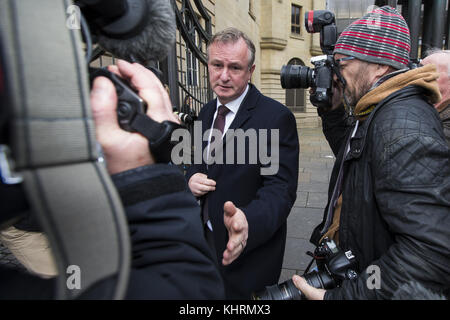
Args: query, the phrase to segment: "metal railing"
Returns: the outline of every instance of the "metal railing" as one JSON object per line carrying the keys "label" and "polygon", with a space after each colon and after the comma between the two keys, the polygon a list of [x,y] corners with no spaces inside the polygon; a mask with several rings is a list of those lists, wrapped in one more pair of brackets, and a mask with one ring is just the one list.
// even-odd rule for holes
{"label": "metal railing", "polygon": [[184,111],[188,106],[197,116],[204,104],[213,98],[213,94],[209,84],[207,64],[206,49],[208,43],[211,37],[211,18],[207,11],[200,0],[194,0],[195,9],[190,0],[184,0],[180,1],[172,0],[172,4],[175,10],[177,27],[177,40],[173,50],[169,53],[168,62],[168,73],[172,75],[169,85],[172,101],[175,106],[179,107],[179,111]]}

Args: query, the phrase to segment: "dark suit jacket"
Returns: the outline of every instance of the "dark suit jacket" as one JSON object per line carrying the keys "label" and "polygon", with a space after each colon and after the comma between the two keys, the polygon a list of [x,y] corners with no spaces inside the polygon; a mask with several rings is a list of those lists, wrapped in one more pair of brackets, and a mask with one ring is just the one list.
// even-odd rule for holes
{"label": "dark suit jacket", "polygon": [[[228,138],[225,134],[223,141],[223,150],[234,141],[234,164],[225,163],[225,152],[223,152],[224,164],[214,164],[207,167],[205,163],[193,165],[187,170],[187,182],[194,173],[201,172],[216,181],[216,190],[205,195],[208,199],[209,216],[212,224],[219,268],[224,279],[227,299],[248,299],[255,290],[264,289],[265,286],[277,283],[281,272],[286,239],[286,220],[295,201],[298,177],[299,151],[299,144],[295,118],[288,108],[276,101],[262,95],[252,84],[227,133],[232,129],[257,129],[279,129],[279,158],[272,154],[272,165],[278,162],[279,168],[275,175],[261,175],[261,168],[271,166],[262,164],[259,155],[256,163],[250,161],[248,139],[246,140],[245,157],[245,164],[237,164],[237,137]],[[222,266],[222,256],[228,241],[228,234],[223,221],[224,212],[223,208],[225,201],[231,201],[245,213],[249,226],[249,235],[246,248],[240,256],[229,266]],[[203,106],[198,119],[202,121],[202,134],[211,127],[216,105],[216,99]],[[271,140],[271,132],[267,132],[268,144],[274,144]],[[203,151],[207,145],[206,140],[203,144]]]}

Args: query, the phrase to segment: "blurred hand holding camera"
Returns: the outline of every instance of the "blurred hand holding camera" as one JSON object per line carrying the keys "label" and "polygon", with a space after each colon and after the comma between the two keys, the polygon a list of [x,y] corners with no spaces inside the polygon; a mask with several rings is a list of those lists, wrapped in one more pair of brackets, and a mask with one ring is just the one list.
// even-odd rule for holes
{"label": "blurred hand holding camera", "polygon": [[[119,126],[117,118],[117,96],[115,88],[111,81],[104,77],[98,77],[94,81],[91,93],[91,105],[94,119],[96,126],[96,132],[97,138],[103,149],[106,162],[109,173],[112,174],[155,163],[154,157],[149,150],[147,138],[138,133],[132,133],[122,130]],[[179,124],[179,121],[173,114],[170,100],[161,83],[152,72],[139,64],[135,63],[131,64],[122,60],[118,60],[117,65],[108,67],[110,71],[127,80],[137,90],[139,95],[147,102],[148,106],[147,115],[157,122],[168,120]]]}
{"label": "blurred hand holding camera", "polygon": [[[342,106],[343,102],[343,89],[341,84],[335,81],[333,81],[332,85],[332,89],[331,106],[327,108],[325,107],[321,107],[322,110],[326,112],[329,111],[335,110]],[[309,95],[313,95],[315,91],[315,88],[310,88],[309,93],[311,94]]]}

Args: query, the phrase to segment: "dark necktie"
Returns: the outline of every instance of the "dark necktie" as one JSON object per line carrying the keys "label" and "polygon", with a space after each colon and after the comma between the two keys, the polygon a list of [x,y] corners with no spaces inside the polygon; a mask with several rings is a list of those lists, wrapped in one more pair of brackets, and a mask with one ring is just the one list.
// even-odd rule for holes
{"label": "dark necktie", "polygon": [[[225,106],[224,105],[220,105],[212,128],[220,130],[223,133],[225,123],[225,119],[226,115],[230,110]],[[206,224],[209,219],[208,209],[208,205],[207,196],[204,201],[202,213],[203,223]],[[210,142],[211,144],[214,140],[215,136],[212,136]],[[215,154],[214,150],[212,150],[211,155],[212,156],[216,155]]]}
{"label": "dark necktie", "polygon": [[225,118],[227,114],[230,110],[225,106],[224,105],[220,105],[218,109],[217,115],[215,120],[213,128],[216,129],[220,130],[223,133],[225,122]]}
{"label": "dark necktie", "polygon": [[[216,129],[220,130],[220,131],[223,135],[223,132],[225,124],[225,118],[227,114],[230,110],[225,106],[224,105],[220,105],[218,109],[218,110],[215,121],[214,122],[213,128]],[[214,142],[215,138],[216,137],[212,136],[211,139],[210,143]],[[212,150],[211,155],[212,156],[216,155],[215,154],[214,150]]]}

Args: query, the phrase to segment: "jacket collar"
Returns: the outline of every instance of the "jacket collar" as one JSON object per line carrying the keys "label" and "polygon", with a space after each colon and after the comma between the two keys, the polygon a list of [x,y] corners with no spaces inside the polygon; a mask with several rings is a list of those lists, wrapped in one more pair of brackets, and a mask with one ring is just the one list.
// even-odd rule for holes
{"label": "jacket collar", "polygon": [[[256,108],[258,99],[262,95],[257,88],[253,84],[249,84],[249,89],[233,121],[230,125],[229,129],[236,129],[241,128],[244,124],[251,116],[252,110]],[[225,135],[226,139],[226,143],[232,136]]]}
{"label": "jacket collar", "polygon": [[[250,110],[256,107],[259,98],[261,94],[257,88],[253,84],[249,83],[249,88],[247,93],[240,105],[236,115],[233,121],[230,125],[229,129],[234,129],[238,128],[249,118],[250,114]],[[216,110],[218,99],[216,98],[204,106],[205,112],[204,118],[206,123],[203,129],[205,131],[210,128],[211,128],[214,114]]]}
{"label": "jacket collar", "polygon": [[436,71],[436,67],[430,64],[422,67],[410,70],[406,69],[397,71],[386,76],[379,80],[376,87],[365,94],[358,102],[354,110],[355,116],[360,120],[365,120],[375,107],[375,106],[388,97],[402,89],[412,85],[423,88],[423,94],[427,96],[431,103],[435,103],[441,99],[441,95],[437,83],[437,79],[440,75]]}
{"label": "jacket collar", "polygon": [[[243,93],[236,99],[230,102],[225,104],[225,105],[232,113],[236,114],[238,111],[249,90],[250,86],[248,83]],[[216,110],[218,109],[221,104],[218,98],[216,98]]]}
{"label": "jacket collar", "polygon": [[241,127],[244,122],[250,117],[250,110],[255,109],[257,101],[260,95],[261,95],[259,91],[253,84],[249,83],[249,89],[239,108],[239,109],[233,121],[230,125],[230,129],[235,129]]}
{"label": "jacket collar", "polygon": [[377,104],[375,108],[370,114],[367,119],[363,121],[359,125],[359,127],[354,137],[350,141],[350,150],[345,157],[345,161],[361,157],[366,144],[366,140],[369,128],[376,114],[384,107],[394,100],[400,97],[405,97],[414,95],[423,94],[425,90],[424,88],[416,86],[409,86],[404,88],[393,93],[382,100]]}

